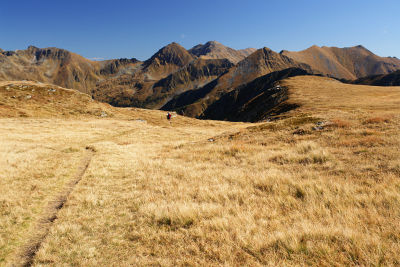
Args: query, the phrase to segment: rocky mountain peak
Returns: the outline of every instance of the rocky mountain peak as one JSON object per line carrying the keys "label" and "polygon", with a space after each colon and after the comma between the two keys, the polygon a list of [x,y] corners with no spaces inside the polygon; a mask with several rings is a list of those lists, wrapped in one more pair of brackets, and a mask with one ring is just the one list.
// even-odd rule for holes
{"label": "rocky mountain peak", "polygon": [[145,61],[145,68],[146,68],[154,64],[161,65],[173,64],[181,67],[187,64],[194,59],[192,55],[183,47],[177,43],[174,42],[162,48],[149,59]]}
{"label": "rocky mountain peak", "polygon": [[215,40],[211,41],[209,41],[205,44],[212,45],[223,45],[221,43]]}
{"label": "rocky mountain peak", "polygon": [[265,47],[262,49],[265,54],[267,54],[276,53],[274,51],[267,47]]}
{"label": "rocky mountain peak", "polygon": [[31,51],[35,51],[39,50],[39,48],[32,45],[31,45],[29,46],[28,46],[27,50],[31,52]]}
{"label": "rocky mountain peak", "polygon": [[219,47],[217,46],[222,47],[227,47],[222,44],[216,41],[209,41],[203,46],[208,47]]}
{"label": "rocky mountain peak", "polygon": [[268,58],[273,57],[278,55],[280,55],[269,48],[267,47],[265,47],[257,50],[248,57],[241,61],[240,63],[248,61],[253,61],[259,59],[265,58],[268,57]]}

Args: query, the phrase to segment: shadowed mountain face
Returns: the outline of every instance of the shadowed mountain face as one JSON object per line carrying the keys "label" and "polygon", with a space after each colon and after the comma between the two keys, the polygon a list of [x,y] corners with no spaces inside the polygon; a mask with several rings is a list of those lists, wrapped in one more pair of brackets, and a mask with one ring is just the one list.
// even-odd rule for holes
{"label": "shadowed mountain face", "polygon": [[362,77],[381,74],[386,74],[400,69],[400,60],[392,57],[380,57],[374,54],[362,46],[358,46],[345,48],[313,46],[305,50],[298,52],[282,51],[281,54],[285,55],[299,62],[305,63],[309,65],[314,69],[318,70],[323,74],[338,78],[353,80]]}
{"label": "shadowed mountain face", "polygon": [[190,53],[195,56],[204,58],[209,59],[227,59],[235,64],[248,56],[257,50],[253,48],[249,48],[240,50],[236,50],[223,45],[221,43],[214,41],[210,41],[205,44],[201,44],[197,45],[189,50]]}
{"label": "shadowed mountain face", "polygon": [[[93,61],[63,49],[53,48],[38,48],[31,46],[26,50],[8,51],[0,50],[0,80],[27,80],[54,84],[67,88],[72,88],[87,93],[97,100],[117,106],[130,106],[168,110],[175,110],[184,115],[201,118],[254,121],[264,116],[267,111],[258,110],[269,108],[271,99],[269,95],[272,82],[278,81],[280,76],[293,75],[300,73],[326,75],[349,80],[377,74],[381,75],[354,81],[358,83],[381,85],[398,85],[398,73],[383,75],[400,69],[400,60],[396,58],[385,58],[377,56],[361,46],[347,48],[325,47],[314,46],[299,52],[284,51],[277,53],[267,48],[256,50],[252,48],[237,50],[227,47],[217,42],[214,41],[199,45],[187,50],[175,42],[162,48],[146,61],[142,62],[135,59],[116,59],[100,61]],[[261,77],[265,79],[255,81]]]}
{"label": "shadowed mountain face", "polygon": [[234,66],[226,73],[211,83],[199,89],[188,91],[174,98],[161,108],[165,110],[176,110],[182,114],[194,117],[204,117],[202,114],[207,107],[215,102],[223,95],[231,91],[241,85],[250,82],[259,77],[269,73],[290,68],[299,68],[307,71],[311,73],[319,73],[312,70],[311,67],[305,64],[297,62],[283,55],[277,53],[267,48],[263,48],[258,50]]}
{"label": "shadowed mountain face", "polygon": [[377,75],[365,77],[350,82],[350,83],[367,85],[380,86],[400,86],[400,70],[384,75]]}
{"label": "shadowed mountain face", "polygon": [[195,60],[186,66],[171,74],[153,85],[153,94],[147,98],[146,102],[150,104],[152,102],[156,104],[155,108],[160,108],[174,96],[186,91],[187,88],[194,89],[200,88],[207,84],[221,75],[227,72],[233,65],[228,59],[206,59],[200,58]]}
{"label": "shadowed mountain face", "polygon": [[[289,68],[284,70],[273,72],[258,78],[249,83],[242,85],[223,95],[220,98],[205,109],[199,118],[219,120],[255,122],[264,119],[273,112],[276,111],[277,107],[284,101],[288,99],[288,94],[287,89],[279,85],[280,80],[290,77],[302,75],[312,75],[312,73],[300,68]],[[290,107],[283,106],[279,109],[289,109]]]}

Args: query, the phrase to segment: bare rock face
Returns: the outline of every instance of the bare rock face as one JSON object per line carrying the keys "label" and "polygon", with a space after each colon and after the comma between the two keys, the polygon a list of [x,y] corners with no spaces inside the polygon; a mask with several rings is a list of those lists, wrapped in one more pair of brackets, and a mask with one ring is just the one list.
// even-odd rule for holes
{"label": "bare rock face", "polygon": [[14,51],[5,51],[1,52],[3,56],[8,56],[6,57],[11,56],[12,56],[16,54],[16,52]]}
{"label": "bare rock face", "polygon": [[28,48],[28,52],[32,52],[34,54],[36,62],[38,63],[42,63],[46,60],[51,60],[58,61],[62,64],[64,64],[68,62],[71,58],[72,57],[71,52],[68,51],[63,49],[54,48],[38,49],[31,46]]}

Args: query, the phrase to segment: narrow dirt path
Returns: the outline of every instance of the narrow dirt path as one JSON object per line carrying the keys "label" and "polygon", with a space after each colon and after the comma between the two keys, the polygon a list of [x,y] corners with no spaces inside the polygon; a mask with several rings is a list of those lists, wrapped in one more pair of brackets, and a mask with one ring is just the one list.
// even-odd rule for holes
{"label": "narrow dirt path", "polygon": [[35,256],[41,245],[43,241],[46,237],[49,232],[50,228],[57,217],[58,212],[64,205],[68,197],[75,187],[83,177],[88,167],[95,152],[95,150],[92,146],[88,146],[86,149],[85,155],[76,173],[69,183],[67,183],[61,193],[48,203],[47,207],[34,227],[32,232],[26,243],[19,249],[14,260],[11,264],[11,266],[31,266],[33,262]]}

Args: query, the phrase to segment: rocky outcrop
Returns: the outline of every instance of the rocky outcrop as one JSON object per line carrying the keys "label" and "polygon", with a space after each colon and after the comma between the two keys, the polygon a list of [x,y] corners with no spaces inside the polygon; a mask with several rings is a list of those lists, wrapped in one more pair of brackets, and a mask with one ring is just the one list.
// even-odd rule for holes
{"label": "rocky outcrop", "polygon": [[47,60],[51,60],[60,62],[60,64],[64,64],[69,63],[67,62],[71,60],[72,54],[72,53],[66,50],[57,48],[47,48],[41,49],[31,46],[29,46],[27,52],[30,53],[34,54],[34,60],[36,64],[40,64],[45,62]]}

